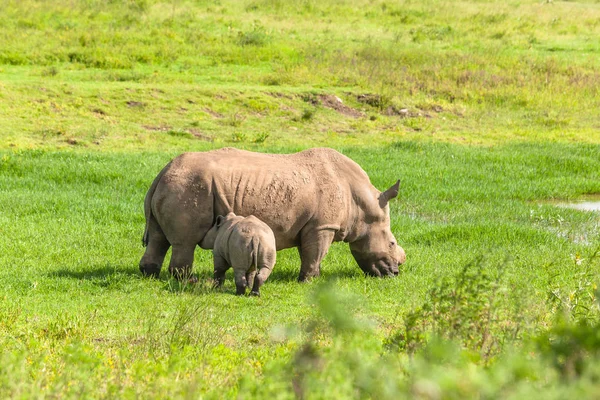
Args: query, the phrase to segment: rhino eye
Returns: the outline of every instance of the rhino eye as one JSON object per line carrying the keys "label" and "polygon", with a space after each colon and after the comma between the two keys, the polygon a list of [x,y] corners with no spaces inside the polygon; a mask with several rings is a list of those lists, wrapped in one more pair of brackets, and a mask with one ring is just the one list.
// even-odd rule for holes
{"label": "rhino eye", "polygon": [[392,240],[389,244],[390,247],[392,247],[396,246],[396,243],[393,241]]}

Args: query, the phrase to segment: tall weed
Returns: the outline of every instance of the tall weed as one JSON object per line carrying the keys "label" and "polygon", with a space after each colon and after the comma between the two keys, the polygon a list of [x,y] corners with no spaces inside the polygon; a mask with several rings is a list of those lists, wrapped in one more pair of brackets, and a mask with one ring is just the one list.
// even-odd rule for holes
{"label": "tall weed", "polygon": [[506,343],[514,341],[518,338],[522,323],[518,308],[509,308],[508,304],[518,303],[506,301],[510,293],[504,282],[506,262],[495,268],[486,265],[484,258],[480,257],[465,265],[457,276],[443,279],[429,291],[428,298],[421,306],[405,315],[403,326],[387,339],[388,348],[407,352],[412,355],[434,338],[454,341],[478,355],[485,363],[501,351]]}
{"label": "tall weed", "polygon": [[588,369],[591,361],[600,355],[600,292],[597,286],[597,265],[600,258],[600,245],[587,257],[576,256],[572,267],[574,271],[575,283],[574,287],[566,288],[565,286],[555,285],[551,288],[548,299],[549,304],[555,313],[555,321],[549,328],[536,337],[536,342],[538,349],[552,364],[563,377],[571,380],[580,376]]}

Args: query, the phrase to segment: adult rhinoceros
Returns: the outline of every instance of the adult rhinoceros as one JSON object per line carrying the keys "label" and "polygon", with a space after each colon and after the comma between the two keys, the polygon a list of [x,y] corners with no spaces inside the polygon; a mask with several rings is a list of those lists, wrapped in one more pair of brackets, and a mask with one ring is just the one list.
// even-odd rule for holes
{"label": "adult rhinoceros", "polygon": [[167,250],[172,245],[172,254],[169,270],[176,277],[190,275],[196,246],[210,248],[201,242],[219,215],[226,215],[230,212],[244,216],[254,215],[267,224],[275,234],[277,250],[298,246],[301,260],[300,282],[319,275],[321,261],[334,241],[347,241],[353,256],[362,270],[367,274],[380,277],[397,275],[399,265],[405,261],[405,253],[391,232],[388,201],[398,195],[399,181],[383,193],[378,191],[358,164],[333,149],[323,148],[311,149],[294,154],[264,154],[228,148],[218,150],[182,154],[167,164],[154,180],[145,198],[146,227],[142,242],[148,247],[139,264],[142,274],[158,276]]}

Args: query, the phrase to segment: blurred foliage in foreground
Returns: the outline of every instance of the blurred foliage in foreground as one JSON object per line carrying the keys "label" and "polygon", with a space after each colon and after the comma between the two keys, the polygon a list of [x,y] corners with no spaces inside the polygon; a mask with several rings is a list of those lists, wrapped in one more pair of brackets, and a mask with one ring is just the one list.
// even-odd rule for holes
{"label": "blurred foliage in foreground", "polygon": [[[401,326],[382,343],[374,338],[372,324],[355,313],[357,299],[342,295],[328,282],[315,289],[313,300],[321,315],[308,325],[306,338],[288,363],[279,362],[268,365],[261,379],[246,377],[241,380],[239,392],[242,398],[272,396],[283,398],[374,398],[383,399],[414,398],[427,399],[450,398],[555,398],[574,396],[594,397],[598,395],[597,380],[600,376],[600,312],[596,286],[590,279],[590,265],[598,262],[597,250],[580,269],[581,280],[577,288],[554,288],[548,301],[555,305],[555,323],[533,331],[521,317],[513,302],[503,301],[505,296],[517,296],[504,285],[502,265],[495,268],[480,258],[466,265],[454,278],[441,280],[430,292],[425,304],[403,315]],[[288,329],[286,334],[297,335],[295,329]]]}

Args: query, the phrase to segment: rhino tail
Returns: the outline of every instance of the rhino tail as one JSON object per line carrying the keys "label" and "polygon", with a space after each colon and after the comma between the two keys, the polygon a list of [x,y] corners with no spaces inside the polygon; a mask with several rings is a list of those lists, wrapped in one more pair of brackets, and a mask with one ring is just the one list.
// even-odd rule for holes
{"label": "rhino tail", "polygon": [[251,268],[252,266],[258,270],[259,267],[258,262],[258,258],[260,247],[260,241],[255,235],[252,239],[251,263]]}
{"label": "rhino tail", "polygon": [[151,205],[153,196],[156,189],[162,177],[172,163],[170,161],[157,176],[152,183],[145,197],[144,204],[145,224],[145,228],[142,240],[142,244],[145,248],[149,242],[149,228],[151,219],[155,217],[152,214],[152,209]]}

